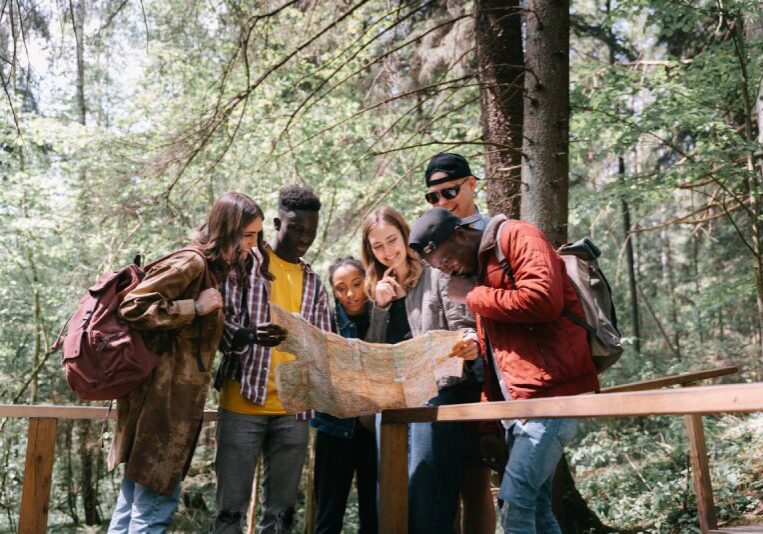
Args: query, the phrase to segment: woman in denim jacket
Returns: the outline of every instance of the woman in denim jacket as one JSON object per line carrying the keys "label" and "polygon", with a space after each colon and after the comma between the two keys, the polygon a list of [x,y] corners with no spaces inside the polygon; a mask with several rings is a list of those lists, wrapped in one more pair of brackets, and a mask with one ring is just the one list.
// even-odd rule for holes
{"label": "woman in denim jacket", "polygon": [[[378,529],[376,501],[377,475],[377,456],[375,438],[371,431],[373,419],[365,425],[357,418],[339,419],[327,414],[318,412],[310,424],[318,430],[316,437],[314,485],[317,504],[316,534],[341,534],[344,515],[354,473],[357,474],[357,485],[359,512],[359,534],[376,534]],[[335,298],[334,329],[345,338],[365,338],[370,318],[370,305],[364,292],[365,269],[358,260],[351,257],[344,257],[334,262],[329,269],[329,279]]]}

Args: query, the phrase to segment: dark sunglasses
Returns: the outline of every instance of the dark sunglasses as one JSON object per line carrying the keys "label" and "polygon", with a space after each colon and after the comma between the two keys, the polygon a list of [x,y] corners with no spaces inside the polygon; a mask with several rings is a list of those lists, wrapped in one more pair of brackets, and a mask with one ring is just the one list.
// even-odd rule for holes
{"label": "dark sunglasses", "polygon": [[437,204],[441,195],[445,200],[451,200],[457,197],[460,191],[460,187],[464,184],[468,177],[460,183],[451,187],[444,188],[436,192],[429,192],[425,194],[425,198],[427,202],[433,205]]}

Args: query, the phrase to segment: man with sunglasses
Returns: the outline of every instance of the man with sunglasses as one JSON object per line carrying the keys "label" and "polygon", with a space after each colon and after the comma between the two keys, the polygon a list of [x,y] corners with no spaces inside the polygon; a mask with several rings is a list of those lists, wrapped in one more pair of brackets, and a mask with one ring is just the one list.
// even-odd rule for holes
{"label": "man with sunglasses", "polygon": [[[494,502],[490,490],[490,469],[483,464],[480,449],[480,432],[477,424],[441,425],[430,423],[411,424],[410,489],[413,496],[409,504],[412,518],[426,518],[434,526],[430,519],[438,510],[438,500],[431,496],[447,494],[452,483],[456,483],[461,496],[464,531],[476,534],[494,533],[496,523]],[[474,176],[466,159],[458,154],[443,152],[432,157],[425,171],[426,201],[433,206],[445,208],[474,230],[484,230],[491,218],[481,215],[475,204],[476,183],[478,178]],[[482,359],[465,364],[463,381],[441,389],[437,397],[430,400],[429,405],[459,404],[480,401],[484,373]],[[422,524],[421,520],[412,524]]]}
{"label": "man with sunglasses", "polygon": [[473,175],[466,159],[461,155],[453,153],[443,152],[432,157],[425,171],[425,182],[427,189],[425,196],[426,201],[434,207],[443,207],[452,213],[468,226],[483,231],[489,221],[489,217],[481,215],[475,204],[476,183],[478,178]]}

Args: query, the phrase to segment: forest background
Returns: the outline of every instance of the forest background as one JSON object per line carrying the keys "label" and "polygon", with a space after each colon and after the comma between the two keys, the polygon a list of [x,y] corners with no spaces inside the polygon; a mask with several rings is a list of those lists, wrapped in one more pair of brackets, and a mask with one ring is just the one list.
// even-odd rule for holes
{"label": "forest background", "polygon": [[[167,0],[5,0],[0,3],[0,71],[3,87],[0,147],[0,403],[78,403],[66,386],[52,342],[83,289],[105,270],[125,265],[139,252],[153,259],[187,242],[215,197],[228,190],[244,191],[261,203],[271,221],[279,186],[294,183],[311,185],[323,200],[320,233],[307,258],[322,274],[336,256],[358,253],[360,218],[375,206],[394,205],[411,221],[424,209],[422,171],[431,155],[444,149],[466,155],[480,181],[479,208],[538,221],[554,238],[591,236],[604,251],[601,263],[612,283],[626,345],[625,356],[601,378],[606,386],[728,363],[741,366],[735,381],[760,380],[763,355],[763,279],[760,242],[760,200],[763,152],[763,6],[755,0],[578,0],[568,7],[563,2],[380,0],[183,1]],[[624,531],[689,532],[698,528],[684,428],[679,417],[585,421],[567,455],[577,486],[592,512],[607,526]],[[97,422],[61,422],[50,521],[52,531],[98,531],[111,514],[120,475],[104,470],[110,429],[101,448]],[[727,416],[705,418],[713,484],[720,523],[762,522],[763,417]],[[27,433],[24,421],[0,421],[0,531],[16,531]],[[214,427],[204,430],[175,525],[177,531],[203,531],[213,508]],[[554,95],[555,82],[570,120],[558,121],[563,168],[556,182],[533,182],[532,110],[557,105],[533,93]],[[533,66],[533,36],[551,28],[569,42],[568,73]],[[555,190],[557,226],[543,225],[543,208],[530,193]],[[564,12],[544,28],[544,4],[562,5]],[[356,519],[351,508],[348,530]]]}

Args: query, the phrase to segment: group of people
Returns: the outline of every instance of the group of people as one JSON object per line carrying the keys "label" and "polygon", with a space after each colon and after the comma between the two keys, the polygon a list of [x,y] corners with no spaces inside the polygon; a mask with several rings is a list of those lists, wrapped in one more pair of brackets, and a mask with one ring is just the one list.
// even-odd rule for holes
{"label": "group of people", "polygon": [[[462,377],[443,377],[429,406],[576,394],[597,391],[598,383],[585,330],[566,317],[562,310],[583,313],[561,259],[541,230],[526,222],[482,215],[474,204],[477,180],[463,156],[442,152],[431,159],[425,173],[424,199],[432,206],[412,226],[392,207],[377,208],[363,219],[360,258],[342,257],[332,264],[327,275],[333,300],[304,258],[317,234],[321,202],[312,189],[292,185],[280,189],[272,236],[264,239],[264,214],[255,201],[240,193],[225,193],[215,203],[193,241],[204,257],[191,251],[175,254],[151,269],[141,284],[125,297],[118,312],[161,357],[150,379],[118,403],[118,422],[109,458],[110,465],[125,463],[124,477],[109,529],[110,533],[163,532],[169,526],[200,430],[216,351],[223,353],[213,381],[219,395],[216,460],[217,494],[211,533],[243,532],[258,458],[262,460],[262,501],[258,533],[291,532],[311,424],[316,429],[314,486],[317,533],[340,533],[352,482],[356,478],[361,533],[378,533],[378,419],[364,417],[339,419],[328,414],[288,414],[278,398],[276,368],[295,357],[277,348],[289,333],[269,320],[271,303],[293,311],[318,328],[375,343],[397,343],[432,330],[462,330],[464,334],[448,356],[464,359]],[[486,428],[464,423],[416,423],[409,426],[409,529],[412,534],[454,532],[460,519],[469,533],[494,533],[496,518],[484,448]],[[508,533],[560,532],[550,506],[554,470],[577,425],[573,419],[502,420],[501,433],[511,448],[499,491],[503,529]]]}

